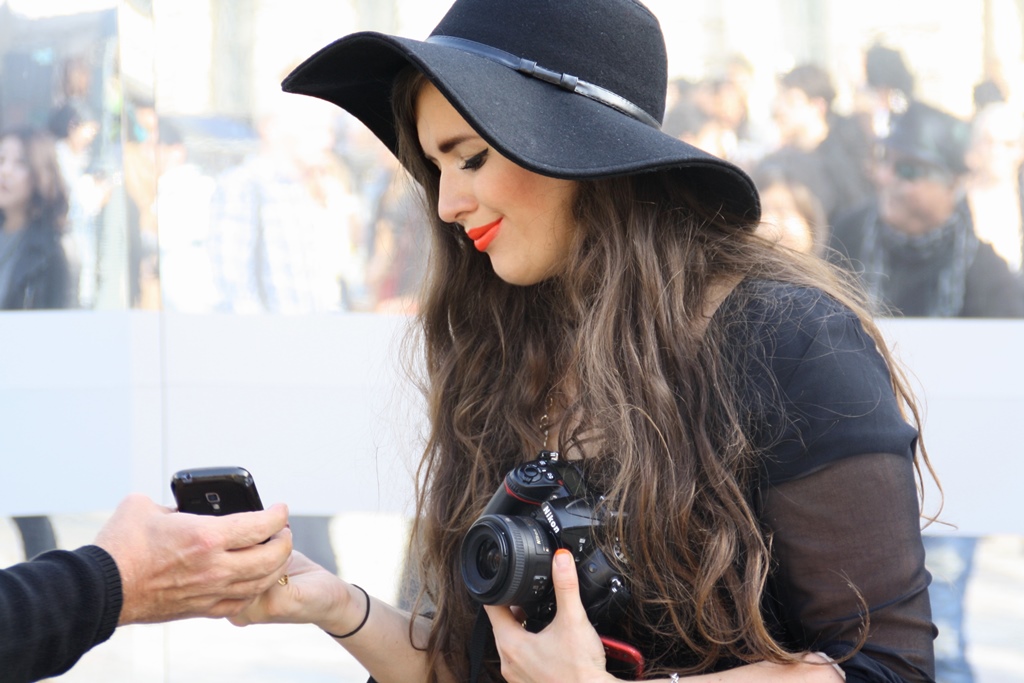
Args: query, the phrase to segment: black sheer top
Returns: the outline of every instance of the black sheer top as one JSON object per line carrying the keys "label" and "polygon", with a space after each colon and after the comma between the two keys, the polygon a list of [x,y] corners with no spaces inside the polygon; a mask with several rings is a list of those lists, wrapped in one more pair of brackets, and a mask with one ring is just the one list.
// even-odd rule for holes
{"label": "black sheer top", "polygon": [[[741,394],[749,404],[749,431],[764,454],[753,502],[767,534],[772,536],[773,570],[763,604],[764,615],[777,638],[792,650],[823,652],[839,662],[848,683],[873,682],[932,681],[934,665],[932,626],[927,588],[931,578],[925,569],[913,456],[916,431],[902,417],[885,362],[853,312],[818,290],[762,281],[742,283],[715,313],[713,325],[726,341],[725,356],[737,373]],[[660,646],[653,642],[635,644],[642,649]]]}
{"label": "black sheer top", "polygon": [[[904,419],[894,396],[889,370],[854,313],[818,290],[764,282],[744,283],[739,291],[753,296],[731,295],[716,314],[716,322],[727,331],[733,362],[748,384],[752,432],[765,452],[756,504],[767,532],[772,536],[773,570],[763,609],[783,641],[796,650],[822,651],[839,661],[848,681],[928,681],[933,677],[933,629],[927,590],[931,578],[925,569],[913,456],[916,432]],[[865,623],[869,634],[858,651]]]}

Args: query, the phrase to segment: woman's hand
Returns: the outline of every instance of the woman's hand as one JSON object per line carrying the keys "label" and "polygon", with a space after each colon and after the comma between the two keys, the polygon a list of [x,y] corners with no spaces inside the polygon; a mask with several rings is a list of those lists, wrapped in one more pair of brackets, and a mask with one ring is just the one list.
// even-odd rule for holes
{"label": "woman's hand", "polygon": [[356,624],[362,617],[364,602],[354,606],[349,586],[336,575],[320,566],[297,551],[293,551],[285,569],[288,578],[286,583],[276,582],[238,615],[230,618],[231,623],[240,626],[262,623],[311,623],[330,631],[332,626],[342,630],[333,632],[343,632],[348,611],[359,612],[354,618]]}
{"label": "woman's hand", "polygon": [[604,648],[598,634],[588,620],[580,595],[575,563],[569,551],[561,549],[556,552],[553,563],[552,576],[557,609],[554,619],[545,629],[536,634],[526,631],[509,607],[484,606],[492,624],[503,676],[510,683],[592,683],[603,680],[614,680],[606,671]]}

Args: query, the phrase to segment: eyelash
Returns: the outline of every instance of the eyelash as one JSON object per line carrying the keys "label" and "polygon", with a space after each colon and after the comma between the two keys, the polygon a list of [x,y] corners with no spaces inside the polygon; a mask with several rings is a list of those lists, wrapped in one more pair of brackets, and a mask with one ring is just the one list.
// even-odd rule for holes
{"label": "eyelash", "polygon": [[488,152],[486,149],[464,161],[461,167],[462,170],[476,170],[481,167],[486,159]]}

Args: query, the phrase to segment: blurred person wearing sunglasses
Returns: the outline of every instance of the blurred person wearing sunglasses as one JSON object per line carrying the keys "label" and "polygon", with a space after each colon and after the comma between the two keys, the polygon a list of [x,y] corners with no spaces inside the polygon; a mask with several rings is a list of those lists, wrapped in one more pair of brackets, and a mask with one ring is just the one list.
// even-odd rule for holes
{"label": "blurred person wearing sunglasses", "polygon": [[[916,101],[896,119],[880,147],[876,165],[877,200],[834,225],[831,244],[845,259],[845,264],[860,274],[865,288],[881,312],[895,315],[927,317],[1024,317],[1024,296],[1019,278],[989,243],[979,240],[967,201],[968,157],[970,125],[944,112]],[[969,662],[964,601],[973,563],[976,537],[952,535],[924,535],[926,566],[934,579],[929,589],[932,618],[939,632],[935,642],[936,680],[948,683],[974,683],[974,673]]]}
{"label": "blurred person wearing sunglasses", "polygon": [[834,224],[831,244],[838,252],[834,257],[858,273],[879,311],[893,315],[924,317],[1024,317],[1024,290],[1020,279],[990,245],[978,239],[965,195],[966,155],[970,138],[969,124],[924,103],[914,102],[892,124],[889,134],[881,143],[876,169],[877,199]]}

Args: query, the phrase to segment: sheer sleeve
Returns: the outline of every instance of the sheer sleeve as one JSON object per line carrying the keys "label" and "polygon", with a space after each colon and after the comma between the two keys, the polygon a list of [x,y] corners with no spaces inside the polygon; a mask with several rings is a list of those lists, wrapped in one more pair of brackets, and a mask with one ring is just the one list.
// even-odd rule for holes
{"label": "sheer sleeve", "polygon": [[883,453],[847,457],[805,476],[770,487],[764,500],[763,518],[772,535],[772,549],[775,565],[769,609],[773,611],[795,647],[824,652],[840,662],[849,683],[861,681],[930,681],[933,676],[933,629],[927,590],[930,579],[924,564],[913,464],[907,457]]}

